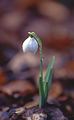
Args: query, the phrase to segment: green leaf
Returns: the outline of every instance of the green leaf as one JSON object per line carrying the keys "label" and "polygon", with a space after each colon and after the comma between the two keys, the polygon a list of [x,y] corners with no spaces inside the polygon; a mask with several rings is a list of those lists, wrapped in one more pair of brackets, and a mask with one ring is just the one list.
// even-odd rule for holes
{"label": "green leaf", "polygon": [[48,66],[45,77],[44,82],[44,89],[45,97],[45,101],[47,101],[48,93],[51,86],[52,79],[53,75],[53,67],[55,60],[55,58],[54,55],[51,61]]}

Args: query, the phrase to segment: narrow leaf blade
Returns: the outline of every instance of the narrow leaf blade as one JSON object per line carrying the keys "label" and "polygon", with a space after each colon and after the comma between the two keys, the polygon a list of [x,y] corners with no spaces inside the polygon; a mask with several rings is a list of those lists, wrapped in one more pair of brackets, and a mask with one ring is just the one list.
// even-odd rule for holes
{"label": "narrow leaf blade", "polygon": [[45,96],[45,100],[47,100],[48,92],[51,86],[52,79],[53,73],[53,66],[55,61],[55,57],[54,55],[49,65],[48,66],[46,73],[46,75],[44,81],[44,90]]}

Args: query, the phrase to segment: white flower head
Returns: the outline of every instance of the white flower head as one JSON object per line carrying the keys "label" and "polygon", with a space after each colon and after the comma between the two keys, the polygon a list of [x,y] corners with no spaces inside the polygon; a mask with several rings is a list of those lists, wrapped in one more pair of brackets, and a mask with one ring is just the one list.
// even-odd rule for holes
{"label": "white flower head", "polygon": [[29,36],[23,43],[22,47],[23,49],[24,54],[25,53],[30,52],[35,54],[37,52],[38,48],[38,43],[35,39],[35,38]]}

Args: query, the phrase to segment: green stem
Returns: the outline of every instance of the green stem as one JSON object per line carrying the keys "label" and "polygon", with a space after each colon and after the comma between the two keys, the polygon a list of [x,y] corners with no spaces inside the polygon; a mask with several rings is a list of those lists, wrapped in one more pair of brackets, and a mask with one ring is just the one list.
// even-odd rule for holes
{"label": "green stem", "polygon": [[40,69],[39,82],[39,94],[40,98],[39,105],[40,108],[44,106],[45,100],[44,92],[43,79],[43,61],[42,48],[42,43],[39,37],[33,32],[29,32],[28,34],[32,37],[36,39],[38,43],[39,47],[40,55]]}
{"label": "green stem", "polygon": [[42,107],[43,107],[45,102],[44,92],[43,79],[43,61],[42,50],[42,46],[39,47],[40,51],[40,71],[39,84],[39,95],[40,93],[39,97],[40,95],[40,99],[39,106]]}

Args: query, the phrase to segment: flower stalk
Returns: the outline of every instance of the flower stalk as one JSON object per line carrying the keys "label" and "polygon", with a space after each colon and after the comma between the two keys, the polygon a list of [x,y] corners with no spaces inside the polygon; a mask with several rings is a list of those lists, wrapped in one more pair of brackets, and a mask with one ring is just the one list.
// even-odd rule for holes
{"label": "flower stalk", "polygon": [[42,48],[42,43],[40,38],[33,32],[31,32],[27,33],[31,36],[29,37],[32,37],[36,39],[38,43],[39,47],[40,55],[40,68],[39,81],[39,97],[40,95],[39,106],[42,107],[43,107],[45,100],[44,95],[44,91],[43,78],[43,61]]}

